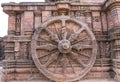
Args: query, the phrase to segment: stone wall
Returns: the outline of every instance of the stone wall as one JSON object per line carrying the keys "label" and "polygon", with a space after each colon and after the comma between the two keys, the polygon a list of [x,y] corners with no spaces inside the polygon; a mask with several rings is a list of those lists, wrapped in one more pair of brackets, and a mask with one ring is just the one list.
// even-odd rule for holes
{"label": "stone wall", "polygon": [[[3,82],[10,81],[34,81],[32,80],[49,81],[49,79],[40,72],[39,74],[39,72],[35,65],[33,60],[32,59],[32,54],[30,53],[31,47],[30,48],[31,44],[32,37],[35,31],[39,26],[43,24],[50,19],[54,19],[55,17],[63,15],[71,17],[83,22],[88,25],[89,29],[93,32],[96,38],[98,46],[98,51],[96,60],[94,65],[91,70],[83,79],[102,78],[114,78],[114,73],[113,75],[114,72],[118,81],[119,75],[120,68],[119,70],[119,63],[120,55],[119,57],[120,52],[119,45],[120,47],[119,32],[120,34],[119,28],[120,24],[119,17],[119,10],[120,3],[119,5],[119,0],[109,0],[105,2],[105,0],[78,0],[79,2],[68,2],[67,1],[63,2],[57,2],[47,3],[51,0],[46,0],[46,2],[44,3],[38,2],[28,3],[30,2],[14,3],[6,3],[2,4],[3,9],[5,13],[9,15],[9,19],[8,17],[9,22],[8,31],[8,35],[4,37],[3,41],[4,43],[4,48],[2,47],[0,50],[4,49],[4,56],[0,56],[3,58],[4,57],[3,63],[4,65],[4,69],[3,71],[5,75],[3,81]],[[112,67],[113,69],[110,68]]]}

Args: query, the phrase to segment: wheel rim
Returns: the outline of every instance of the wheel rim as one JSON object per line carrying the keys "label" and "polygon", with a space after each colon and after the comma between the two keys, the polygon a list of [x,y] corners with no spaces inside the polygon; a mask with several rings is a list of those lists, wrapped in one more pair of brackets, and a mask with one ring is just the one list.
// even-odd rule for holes
{"label": "wheel rim", "polygon": [[95,61],[97,52],[97,45],[96,40],[94,35],[87,26],[83,23],[73,18],[72,18],[65,16],[61,16],[50,19],[46,22],[45,22],[38,27],[34,33],[31,43],[31,51],[33,60],[35,63],[35,64],[39,70],[41,72],[47,77],[55,81],[74,81],[82,78],[89,72],[93,65]]}

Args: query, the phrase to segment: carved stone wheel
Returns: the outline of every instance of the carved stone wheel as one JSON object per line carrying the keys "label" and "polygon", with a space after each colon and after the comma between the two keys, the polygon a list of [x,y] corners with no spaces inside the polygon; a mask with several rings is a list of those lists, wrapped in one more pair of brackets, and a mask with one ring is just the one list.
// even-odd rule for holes
{"label": "carved stone wheel", "polygon": [[69,82],[78,80],[82,78],[89,72],[93,65],[95,61],[97,52],[97,45],[95,37],[90,29],[83,23],[73,18],[72,18],[65,16],[57,16],[59,17],[54,17],[40,25],[36,30],[32,38],[31,47],[32,57],[35,63],[35,64],[39,70],[41,72],[48,78],[57,82]]}

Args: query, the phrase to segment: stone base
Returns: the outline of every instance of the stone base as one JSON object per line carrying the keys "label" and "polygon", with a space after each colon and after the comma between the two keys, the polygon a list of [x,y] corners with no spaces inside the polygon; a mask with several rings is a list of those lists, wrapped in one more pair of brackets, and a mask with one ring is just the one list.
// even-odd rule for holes
{"label": "stone base", "polygon": [[81,82],[115,82],[115,80],[113,79],[86,79],[88,80],[78,81]]}
{"label": "stone base", "polygon": [[[78,82],[115,82],[115,80],[113,79],[87,79],[87,80],[75,81]],[[55,82],[53,81],[6,81],[9,82]]]}

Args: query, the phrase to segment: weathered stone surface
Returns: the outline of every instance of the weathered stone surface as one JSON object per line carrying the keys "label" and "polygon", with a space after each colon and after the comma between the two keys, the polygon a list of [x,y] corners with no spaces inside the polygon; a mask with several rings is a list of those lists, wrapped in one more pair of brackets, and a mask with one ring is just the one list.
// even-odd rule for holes
{"label": "weathered stone surface", "polygon": [[46,0],[46,2],[25,2],[17,3],[11,2],[2,4],[3,9],[5,13],[9,15],[8,22],[9,22],[8,27],[8,35],[0,39],[0,60],[3,59],[0,63],[1,66],[3,66],[3,71],[2,69],[3,75],[2,82],[54,82],[52,81],[61,82],[101,82],[120,82],[120,24],[120,0]]}

